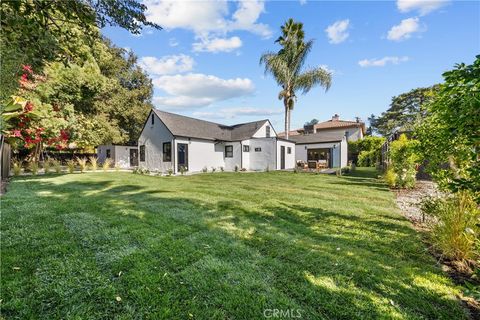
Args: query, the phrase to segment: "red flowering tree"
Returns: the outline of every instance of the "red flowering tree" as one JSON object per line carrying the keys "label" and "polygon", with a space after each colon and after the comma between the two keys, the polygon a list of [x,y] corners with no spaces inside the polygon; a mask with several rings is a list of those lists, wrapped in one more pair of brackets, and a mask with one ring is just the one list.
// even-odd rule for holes
{"label": "red flowering tree", "polygon": [[30,151],[29,157],[34,161],[38,161],[43,148],[48,147],[52,147],[60,150],[67,147],[71,136],[69,128],[72,127],[73,116],[73,108],[69,106],[60,107],[40,102],[38,99],[29,99],[30,93],[34,90],[37,83],[42,80],[42,77],[34,74],[30,66],[23,66],[24,72],[20,79],[20,96],[12,96],[10,100],[2,107],[2,132],[5,136],[8,142],[16,149],[26,149]]}

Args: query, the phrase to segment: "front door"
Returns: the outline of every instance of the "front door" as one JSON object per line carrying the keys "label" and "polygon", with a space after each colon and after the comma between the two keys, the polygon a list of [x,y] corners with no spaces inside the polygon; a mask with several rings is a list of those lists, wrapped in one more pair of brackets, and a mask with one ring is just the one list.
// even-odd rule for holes
{"label": "front door", "polygon": [[138,166],[138,150],[136,149],[130,149],[130,167],[134,167]]}
{"label": "front door", "polygon": [[179,143],[178,145],[177,143],[177,167],[180,172],[180,168],[183,166],[185,170],[188,170],[188,144]]}
{"label": "front door", "polygon": [[281,146],[281,168],[279,169],[284,170],[285,168],[285,146]]}

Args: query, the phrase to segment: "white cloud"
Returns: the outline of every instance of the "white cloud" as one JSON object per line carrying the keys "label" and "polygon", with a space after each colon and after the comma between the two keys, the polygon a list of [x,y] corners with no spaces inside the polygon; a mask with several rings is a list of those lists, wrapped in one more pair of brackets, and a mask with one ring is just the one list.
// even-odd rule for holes
{"label": "white cloud", "polygon": [[174,38],[170,38],[169,41],[169,46],[171,47],[175,47],[179,45],[179,42]]}
{"label": "white cloud", "polygon": [[302,4],[302,6],[305,5],[307,2],[307,0],[299,0],[301,6]]}
{"label": "white cloud", "polygon": [[266,38],[270,37],[272,33],[268,25],[257,22],[258,18],[264,11],[264,1],[260,0],[241,0],[237,2],[237,8],[231,15],[229,11],[228,2],[224,0],[214,1],[190,1],[168,0],[145,0],[144,3],[147,7],[146,15],[147,19],[160,25],[166,29],[183,28],[194,32],[197,38],[213,38],[224,37],[229,32],[240,30],[248,31]]}
{"label": "white cloud", "polygon": [[240,38],[236,36],[229,38],[202,38],[199,42],[193,43],[193,51],[198,52],[229,52],[236,49],[240,48],[242,46],[242,42]]}
{"label": "white cloud", "polygon": [[248,107],[243,107],[239,108],[231,108],[221,109],[217,111],[213,112],[194,112],[193,115],[200,118],[209,119],[232,119],[242,116],[269,117],[275,115],[283,114],[283,111],[279,109],[264,109]]}
{"label": "white cloud", "polygon": [[400,41],[405,40],[410,38],[413,33],[422,32],[426,30],[420,26],[419,20],[418,16],[414,18],[409,18],[402,20],[400,24],[392,27],[388,32],[387,39],[394,41]]}
{"label": "white cloud", "polygon": [[151,75],[164,75],[185,72],[193,70],[194,61],[192,57],[182,54],[179,55],[171,55],[160,58],[153,57],[149,56],[143,57],[139,59],[139,65],[146,71]]}
{"label": "white cloud", "polygon": [[153,79],[153,84],[158,88],[166,92],[169,96],[154,97],[154,101],[159,107],[172,109],[185,108],[196,108],[209,105],[215,102],[226,100],[247,95],[253,93],[254,89],[254,85],[250,79],[246,78],[222,79],[212,75],[198,74],[191,73],[184,75],[179,75],[163,76]]}
{"label": "white cloud", "polygon": [[367,59],[361,60],[357,63],[362,67],[383,67],[387,65],[389,63],[397,65],[399,63],[408,61],[410,59],[406,56],[400,57],[392,56],[388,56],[380,59]]}
{"label": "white cloud", "polygon": [[329,40],[330,43],[334,44],[338,44],[344,41],[348,38],[349,34],[347,30],[348,30],[349,25],[349,21],[350,20],[346,19],[344,20],[336,21],[336,22],[326,28],[325,31]]}
{"label": "white cloud", "polygon": [[450,0],[397,0],[397,7],[400,12],[408,12],[416,10],[418,11],[420,15],[425,15],[446,5]]}

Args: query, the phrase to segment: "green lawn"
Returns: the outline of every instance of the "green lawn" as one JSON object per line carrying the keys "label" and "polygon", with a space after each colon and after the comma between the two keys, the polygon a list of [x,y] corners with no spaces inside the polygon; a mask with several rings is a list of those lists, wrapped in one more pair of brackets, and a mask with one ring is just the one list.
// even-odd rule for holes
{"label": "green lawn", "polygon": [[357,176],[343,177],[285,172],[253,173],[218,173],[179,177],[153,177],[122,173],[93,173],[16,178],[8,185],[8,193],[1,198],[1,310],[3,318],[80,319],[114,318],[119,319],[259,319],[274,314],[270,309],[288,310],[304,319],[463,319],[466,314],[454,296],[459,292],[440,270],[415,231],[396,209],[392,193],[372,177],[374,172],[362,169]]}

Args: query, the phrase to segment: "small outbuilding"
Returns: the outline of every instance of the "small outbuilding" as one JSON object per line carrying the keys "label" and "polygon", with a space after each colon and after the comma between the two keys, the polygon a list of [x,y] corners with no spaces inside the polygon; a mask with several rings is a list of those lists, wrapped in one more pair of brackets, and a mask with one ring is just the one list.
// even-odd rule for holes
{"label": "small outbuilding", "polygon": [[114,166],[117,166],[121,168],[130,168],[138,166],[138,146],[116,145],[101,145],[97,147],[97,156],[99,163],[102,163],[108,158],[112,160]]}

